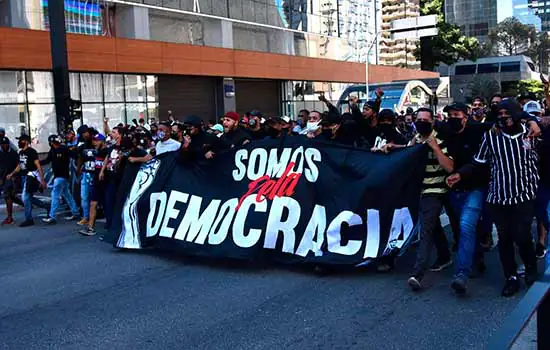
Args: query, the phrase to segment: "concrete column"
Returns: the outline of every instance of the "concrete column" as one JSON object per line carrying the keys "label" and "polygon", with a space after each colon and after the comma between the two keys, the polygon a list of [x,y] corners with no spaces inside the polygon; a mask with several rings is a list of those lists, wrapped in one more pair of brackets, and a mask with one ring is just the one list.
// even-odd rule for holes
{"label": "concrete column", "polygon": [[148,8],[137,7],[133,6],[117,6],[116,13],[116,36],[124,38],[135,39],[150,40],[149,17],[149,13]]}
{"label": "concrete column", "polygon": [[233,23],[229,21],[225,20],[211,19],[206,19],[203,21],[204,29],[204,45],[214,47],[233,49]]}

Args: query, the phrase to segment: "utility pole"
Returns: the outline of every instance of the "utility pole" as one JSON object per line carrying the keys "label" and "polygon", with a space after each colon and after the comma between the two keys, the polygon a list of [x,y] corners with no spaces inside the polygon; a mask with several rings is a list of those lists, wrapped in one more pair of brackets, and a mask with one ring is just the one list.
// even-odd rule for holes
{"label": "utility pole", "polygon": [[58,133],[65,133],[67,129],[72,128],[72,121],[69,108],[70,102],[70,94],[66,36],[65,19],[64,0],[48,0],[48,7],[50,34],[51,50],[53,73],[53,77],[55,100],[55,106],[56,112]]}

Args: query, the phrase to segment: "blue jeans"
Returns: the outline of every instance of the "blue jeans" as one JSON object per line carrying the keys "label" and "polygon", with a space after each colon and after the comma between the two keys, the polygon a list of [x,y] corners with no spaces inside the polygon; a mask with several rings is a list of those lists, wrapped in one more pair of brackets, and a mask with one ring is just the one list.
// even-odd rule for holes
{"label": "blue jeans", "polygon": [[93,182],[93,174],[91,173],[83,172],[81,175],[81,179],[80,183],[81,189],[81,199],[82,215],[84,219],[89,219],[91,190]]}
{"label": "blue jeans", "polygon": [[55,178],[53,182],[52,200],[51,205],[49,216],[51,218],[55,218],[57,210],[59,206],[59,198],[63,197],[70,208],[73,215],[78,217],[78,208],[71,193],[69,189],[69,183],[67,179],[63,178]]}
{"label": "blue jeans", "polygon": [[457,274],[462,274],[467,277],[472,270],[473,260],[477,244],[477,232],[476,228],[483,209],[484,199],[484,193],[480,190],[473,190],[464,192],[450,191],[450,199],[454,209],[459,219],[459,224],[460,232],[457,259]]}
{"label": "blue jeans", "polygon": [[24,206],[25,218],[27,220],[33,220],[32,211],[32,205],[33,193],[29,192],[27,189],[27,176],[25,175],[21,177],[23,189],[22,190],[22,198]]}

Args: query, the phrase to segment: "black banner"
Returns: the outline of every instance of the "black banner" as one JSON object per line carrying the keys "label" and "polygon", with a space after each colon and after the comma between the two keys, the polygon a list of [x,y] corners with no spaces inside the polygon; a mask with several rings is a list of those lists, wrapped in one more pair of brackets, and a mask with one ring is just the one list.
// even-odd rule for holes
{"label": "black banner", "polygon": [[283,141],[277,140],[262,141],[218,155],[213,161],[190,162],[180,163],[176,152],[161,155],[137,169],[127,169],[117,204],[121,211],[116,213],[110,234],[112,243],[118,248],[137,249],[156,247],[176,249],[187,255],[195,255],[293,263],[338,264],[357,265],[375,258],[396,253],[403,249],[411,239],[417,221],[421,182],[425,168],[427,151],[423,146],[412,147],[387,155],[290,136]]}

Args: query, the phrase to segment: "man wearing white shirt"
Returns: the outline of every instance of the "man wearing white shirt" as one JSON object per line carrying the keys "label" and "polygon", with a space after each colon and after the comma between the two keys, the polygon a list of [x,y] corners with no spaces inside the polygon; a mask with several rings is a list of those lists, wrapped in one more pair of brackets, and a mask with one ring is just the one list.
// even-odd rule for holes
{"label": "man wearing white shirt", "polygon": [[181,143],[177,141],[170,138],[170,131],[171,131],[169,123],[162,122],[159,126],[158,136],[159,140],[156,145],[155,150],[156,148],[156,155],[160,155],[160,154],[173,151],[177,151],[181,147]]}

